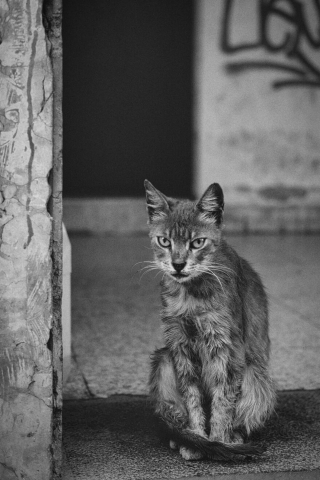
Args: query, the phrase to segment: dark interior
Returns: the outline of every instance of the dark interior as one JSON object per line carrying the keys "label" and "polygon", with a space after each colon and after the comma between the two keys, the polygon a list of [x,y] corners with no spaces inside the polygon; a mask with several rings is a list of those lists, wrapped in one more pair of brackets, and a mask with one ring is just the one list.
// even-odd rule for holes
{"label": "dark interior", "polygon": [[64,3],[64,178],[64,197],[131,196],[144,196],[143,181],[146,177],[168,195],[191,196],[192,158],[192,74],[194,5],[192,0],[93,0],[89,3],[73,0]]}

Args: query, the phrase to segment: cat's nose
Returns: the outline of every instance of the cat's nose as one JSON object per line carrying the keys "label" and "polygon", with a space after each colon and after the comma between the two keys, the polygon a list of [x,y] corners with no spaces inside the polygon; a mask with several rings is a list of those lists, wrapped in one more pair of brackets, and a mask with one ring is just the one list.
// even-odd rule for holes
{"label": "cat's nose", "polygon": [[175,270],[179,273],[183,270],[186,264],[186,262],[182,262],[184,263],[172,263],[173,266]]}

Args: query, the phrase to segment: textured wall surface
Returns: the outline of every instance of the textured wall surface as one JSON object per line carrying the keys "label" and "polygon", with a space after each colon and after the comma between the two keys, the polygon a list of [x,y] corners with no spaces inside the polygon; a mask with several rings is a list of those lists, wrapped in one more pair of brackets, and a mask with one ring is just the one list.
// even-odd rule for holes
{"label": "textured wall surface", "polygon": [[[210,181],[218,181],[224,187],[227,204],[279,208],[278,214],[288,215],[289,229],[295,230],[294,222],[303,222],[304,212],[298,209],[304,206],[310,213],[310,222],[314,220],[314,207],[320,205],[320,142],[319,138],[320,120],[320,41],[318,29],[320,18],[320,12],[315,3],[302,0],[279,2],[256,0],[201,0],[197,3],[198,9],[197,24],[196,77],[196,131],[197,137],[196,160],[196,193],[200,194]],[[264,223],[270,223],[270,231],[277,220],[271,215],[262,219]],[[292,207],[296,207],[296,219],[292,218]]]}
{"label": "textured wall surface", "polygon": [[2,41],[0,48],[0,267],[0,413],[0,479],[5,480],[17,479],[42,480],[50,478],[51,465],[52,379],[52,357],[50,337],[52,316],[51,285],[52,264],[50,251],[51,219],[47,211],[47,203],[50,193],[47,177],[52,167],[52,82],[51,65],[47,55],[45,34],[42,22],[42,0],[9,0],[0,4],[0,25]]}

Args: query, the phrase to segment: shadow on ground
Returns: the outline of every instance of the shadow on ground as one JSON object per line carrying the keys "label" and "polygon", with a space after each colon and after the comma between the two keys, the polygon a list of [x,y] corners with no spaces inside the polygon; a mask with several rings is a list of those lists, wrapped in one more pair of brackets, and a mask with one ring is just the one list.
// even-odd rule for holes
{"label": "shadow on ground", "polygon": [[157,425],[146,396],[114,396],[107,399],[70,400],[64,401],[64,443],[69,467],[76,479],[115,480],[143,480],[164,478],[168,479],[221,474],[244,474],[264,472],[313,470],[320,467],[320,389],[312,391],[287,391],[279,393],[276,413],[261,432],[254,434],[252,439],[255,443],[267,446],[266,452],[259,458],[243,459],[228,463],[207,461],[187,462],[181,458],[179,454],[169,449],[167,443],[160,438],[157,431]]}

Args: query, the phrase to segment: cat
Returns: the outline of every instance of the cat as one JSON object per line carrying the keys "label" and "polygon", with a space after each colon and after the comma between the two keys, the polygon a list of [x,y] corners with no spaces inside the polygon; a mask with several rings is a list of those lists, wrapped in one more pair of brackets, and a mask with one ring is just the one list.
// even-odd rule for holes
{"label": "cat", "polygon": [[164,347],[156,350],[152,357],[149,383],[151,400],[158,415],[169,428],[171,438],[170,447],[178,450],[185,460],[233,458],[236,454],[245,455],[262,454],[262,448],[244,442],[252,431],[263,425],[274,409],[276,395],[273,383],[268,371],[269,348],[267,296],[260,278],[247,261],[240,257],[222,236],[224,201],[224,194],[218,183],[211,184],[198,202],[169,198],[156,189],[149,181],[145,180],[146,199],[151,242],[154,252],[154,259],[150,268],[158,268],[164,273],[161,282],[162,318],[164,329]]}

